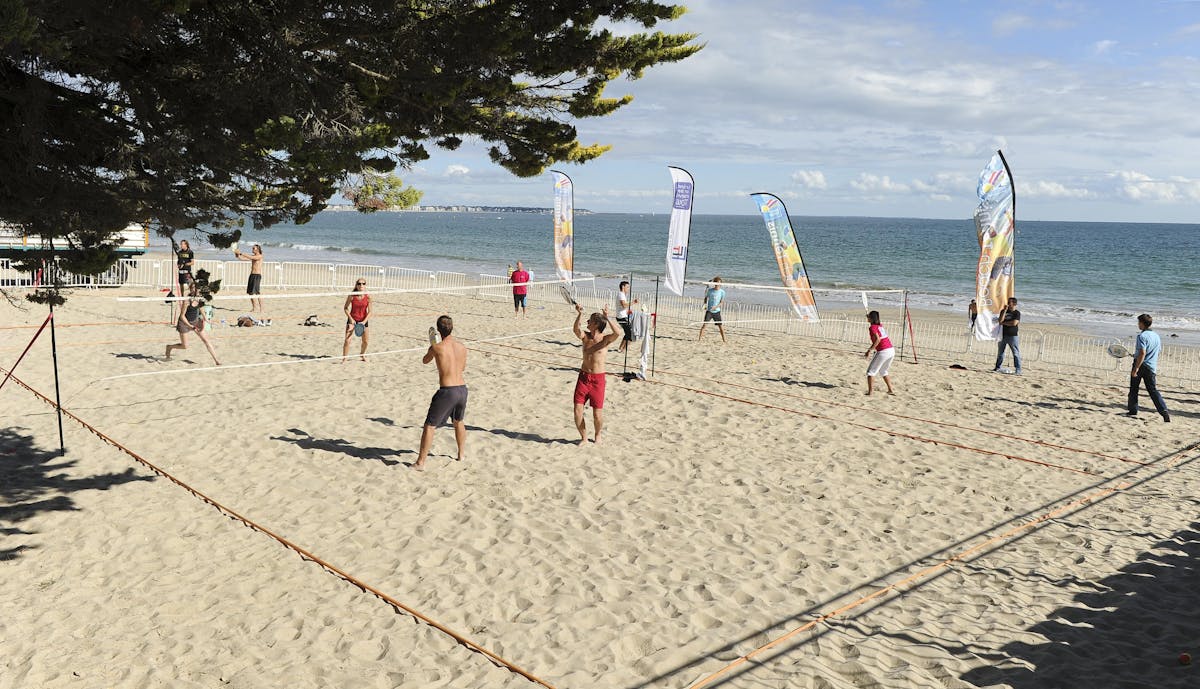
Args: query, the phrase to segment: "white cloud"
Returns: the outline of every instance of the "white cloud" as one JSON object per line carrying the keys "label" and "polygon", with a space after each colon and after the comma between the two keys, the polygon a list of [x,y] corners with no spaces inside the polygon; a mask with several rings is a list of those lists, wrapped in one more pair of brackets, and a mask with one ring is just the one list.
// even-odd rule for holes
{"label": "white cloud", "polygon": [[857,190],[868,194],[887,193],[906,193],[910,191],[909,185],[892,181],[889,176],[885,175],[881,176],[868,173],[860,173],[858,178],[850,182],[850,186]]}
{"label": "white cloud", "polygon": [[1006,14],[995,18],[992,23],[992,29],[995,34],[1001,36],[1007,36],[1024,29],[1031,28],[1034,24],[1033,20],[1029,17],[1025,15],[1015,14]]}
{"label": "white cloud", "polygon": [[447,166],[443,174],[446,177],[464,177],[470,174],[470,169],[466,166],[459,164],[452,164]]}
{"label": "white cloud", "polygon": [[1018,188],[1018,194],[1032,198],[1061,199],[1091,199],[1098,198],[1097,194],[1085,188],[1072,188],[1058,182],[1038,180],[1031,183],[1023,183]]}
{"label": "white cloud", "polygon": [[815,170],[799,170],[791,174],[792,181],[803,187],[822,190],[828,187],[826,179],[823,172]]}
{"label": "white cloud", "polygon": [[1190,179],[1178,176],[1174,176],[1164,179],[1155,179],[1148,175],[1134,171],[1116,171],[1109,175],[1117,184],[1117,193],[1132,201],[1175,203],[1191,203],[1200,202],[1200,179]]}
{"label": "white cloud", "polygon": [[[1195,199],[1182,175],[1191,175],[1187,161],[1200,158],[1200,121],[1194,117],[1196,84],[1200,84],[1200,54],[1186,34],[1200,35],[1200,25],[1145,14],[1136,4],[1112,8],[1101,34],[1063,31],[1065,18],[1086,23],[1088,6],[1070,7],[1056,0],[1009,5],[1021,10],[1000,16],[967,9],[942,16],[894,9],[908,0],[878,2],[867,12],[858,4],[785,0],[754,0],[748,9],[723,0],[690,0],[688,13],[661,28],[674,32],[696,32],[707,47],[688,60],[649,68],[642,80],[612,83],[608,95],[634,95],[634,102],[609,117],[575,121],[581,142],[614,144],[614,150],[574,172],[578,205],[607,210],[655,211],[670,188],[664,165],[677,164],[690,170],[706,200],[702,212],[747,212],[744,199],[709,194],[738,189],[796,191],[815,214],[925,215],[947,213],[945,200],[973,208],[976,175],[993,151],[1002,148],[1015,172],[1026,218],[1110,219],[1115,209],[1106,200],[1120,199],[1129,219],[1194,220]],[[524,195],[546,198],[547,180],[515,178],[488,161],[485,145],[477,142],[455,154],[439,154],[410,182],[455,201],[462,192],[490,194],[493,203]],[[991,31],[1020,31],[1011,39],[993,37]],[[1146,35],[1177,37],[1149,46]],[[1116,167],[1143,172],[1103,174]]]}
{"label": "white cloud", "polygon": [[968,204],[974,195],[977,179],[964,173],[954,172],[941,172],[925,179],[914,179],[911,183],[912,190],[926,195],[929,199],[941,202],[956,199],[964,200]]}

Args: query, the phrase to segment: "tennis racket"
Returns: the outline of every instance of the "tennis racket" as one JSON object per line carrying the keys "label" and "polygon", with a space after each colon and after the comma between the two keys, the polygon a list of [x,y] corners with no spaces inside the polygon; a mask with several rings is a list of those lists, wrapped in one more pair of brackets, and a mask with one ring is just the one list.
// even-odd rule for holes
{"label": "tennis racket", "polygon": [[560,284],[559,287],[561,296],[568,305],[575,306],[577,302],[574,296],[572,286],[565,284]]}
{"label": "tennis racket", "polygon": [[1131,356],[1131,354],[1126,346],[1119,343],[1112,343],[1106,347],[1107,353],[1111,356],[1118,359]]}

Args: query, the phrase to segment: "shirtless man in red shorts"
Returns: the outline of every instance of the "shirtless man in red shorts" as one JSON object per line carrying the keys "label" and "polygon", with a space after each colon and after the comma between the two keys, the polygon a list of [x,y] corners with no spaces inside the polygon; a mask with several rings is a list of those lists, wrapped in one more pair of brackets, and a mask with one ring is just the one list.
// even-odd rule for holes
{"label": "shirtless man in red shorts", "polygon": [[422,359],[423,364],[436,362],[439,379],[439,389],[432,398],[422,431],[418,458],[412,468],[420,471],[424,469],[431,446],[435,429],[450,419],[453,423],[459,461],[464,459],[466,432],[464,420],[468,394],[464,378],[467,361],[467,348],[453,335],[453,322],[451,316],[443,315],[436,320],[436,329],[441,339],[431,345]]}
{"label": "shirtless man in red shorts", "polygon": [[581,339],[583,346],[582,363],[574,392],[574,420],[581,437],[579,443],[581,447],[587,443],[587,435],[584,417],[584,404],[589,401],[593,407],[594,427],[594,442],[599,444],[602,426],[605,385],[605,363],[607,348],[623,336],[623,330],[609,314],[608,306],[604,306],[603,313],[592,313],[588,319],[586,332],[581,330],[582,306],[575,304],[577,315],[573,325],[574,333]]}

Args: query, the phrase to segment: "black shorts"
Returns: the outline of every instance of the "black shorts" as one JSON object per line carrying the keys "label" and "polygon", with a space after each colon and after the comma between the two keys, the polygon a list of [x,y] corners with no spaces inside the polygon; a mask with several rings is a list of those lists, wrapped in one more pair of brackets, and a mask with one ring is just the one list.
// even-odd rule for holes
{"label": "black shorts", "polygon": [[178,281],[181,286],[185,286],[190,284],[195,281],[190,271],[180,271],[178,274]]}
{"label": "black shorts", "polygon": [[722,316],[721,312],[713,312],[706,310],[704,317],[704,324],[710,321],[714,321],[718,324],[722,324]]}
{"label": "black shorts", "polygon": [[527,303],[527,294],[514,294],[513,297],[514,308],[519,308],[526,307]]}
{"label": "black shorts", "polygon": [[[349,328],[353,327],[356,322],[348,318],[346,321],[346,327]],[[369,327],[369,321],[363,321],[361,322],[365,329],[366,328]]]}
{"label": "black shorts", "polygon": [[617,319],[617,323],[620,325],[624,332],[624,341],[632,341],[632,335],[631,337],[632,330],[630,321],[627,319]]}
{"label": "black shorts", "polygon": [[247,288],[247,295],[259,295],[261,291],[262,274],[251,274],[248,279]]}
{"label": "black shorts", "polygon": [[444,424],[448,418],[452,419],[456,422],[460,422],[464,419],[468,395],[467,386],[440,387],[432,398],[424,425],[436,427]]}

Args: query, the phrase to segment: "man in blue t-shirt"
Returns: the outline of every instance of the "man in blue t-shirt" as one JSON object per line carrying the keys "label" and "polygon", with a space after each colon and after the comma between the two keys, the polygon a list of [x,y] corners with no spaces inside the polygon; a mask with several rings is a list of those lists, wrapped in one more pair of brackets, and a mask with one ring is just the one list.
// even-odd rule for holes
{"label": "man in blue t-shirt", "polygon": [[1161,341],[1158,335],[1151,330],[1152,318],[1149,314],[1142,314],[1137,317],[1139,330],[1135,347],[1128,398],[1128,410],[1125,416],[1134,417],[1138,416],[1138,397],[1140,384],[1144,382],[1147,391],[1156,409],[1165,422],[1170,422],[1170,416],[1163,399],[1156,385],[1157,358],[1161,349]]}
{"label": "man in blue t-shirt", "polygon": [[706,308],[701,328],[699,332],[698,341],[702,339],[704,331],[709,321],[715,321],[719,330],[723,343],[727,341],[723,328],[721,310],[725,292],[721,287],[722,280],[719,276],[713,278],[710,285],[706,290],[704,297]]}

